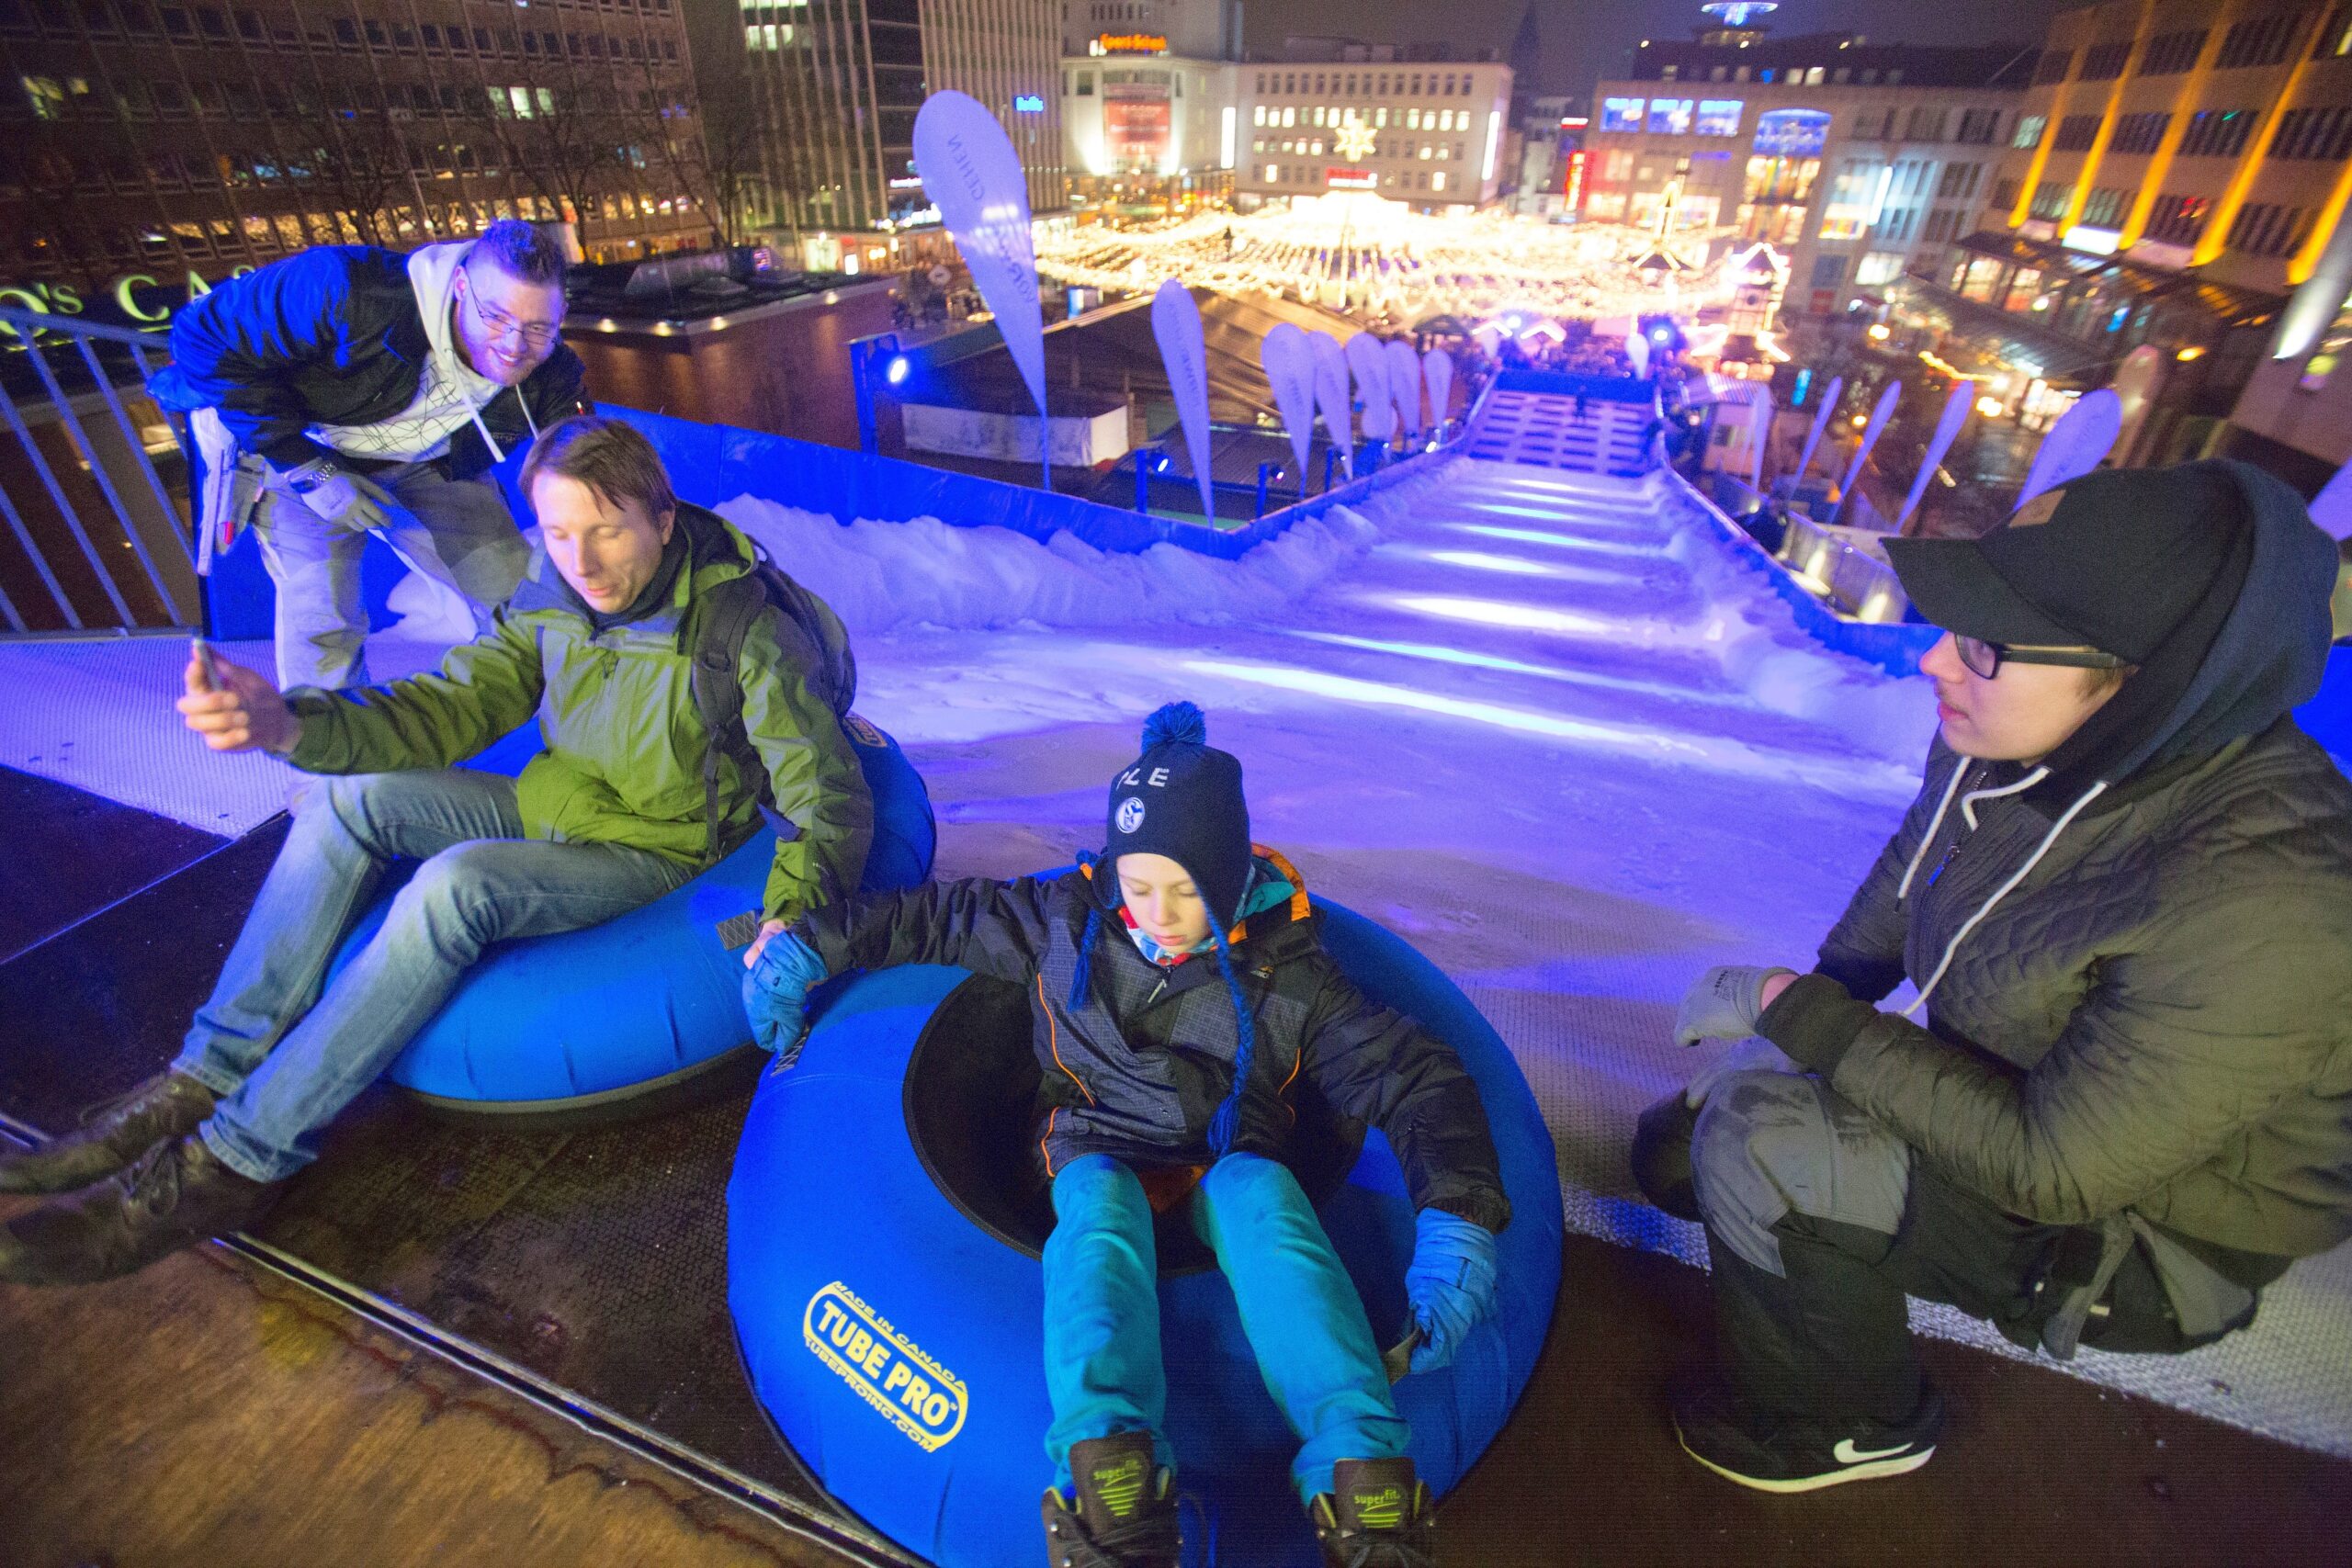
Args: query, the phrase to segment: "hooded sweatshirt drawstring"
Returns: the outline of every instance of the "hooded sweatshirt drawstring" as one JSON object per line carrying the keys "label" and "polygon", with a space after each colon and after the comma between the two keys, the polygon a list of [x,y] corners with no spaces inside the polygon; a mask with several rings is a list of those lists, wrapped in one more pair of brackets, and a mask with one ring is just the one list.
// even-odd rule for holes
{"label": "hooded sweatshirt drawstring", "polygon": [[1936,810],[1898,886],[1897,901],[1906,897],[1916,874],[1935,840],[1951,804],[1968,771],[1967,761],[1963,759],[1958,761]]}
{"label": "hooded sweatshirt drawstring", "polygon": [[[1937,966],[1913,1003],[1903,1010],[1903,1016],[1911,1016],[1923,1008],[1951,965],[1959,945],[2004,897],[2022,883],[2075,817],[2109,788],[2108,781],[2100,780],[2070,806],[2052,825],[2028,860],[1992,894],[1951,939]],[[2015,792],[2037,781],[2044,770],[2037,770],[2027,780],[2006,790],[1983,792],[1970,796],[1963,811],[1967,811],[1979,797]]]}

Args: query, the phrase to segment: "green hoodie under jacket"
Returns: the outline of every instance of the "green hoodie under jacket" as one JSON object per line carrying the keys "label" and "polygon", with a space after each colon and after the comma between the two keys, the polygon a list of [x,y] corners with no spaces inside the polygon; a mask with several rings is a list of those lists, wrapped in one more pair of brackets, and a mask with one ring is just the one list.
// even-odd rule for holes
{"label": "green hoodie under jacket", "polygon": [[[697,595],[753,568],[751,544],[715,513],[681,503],[676,513],[690,550],[665,605],[650,615],[602,631],[539,548],[513,598],[493,613],[492,629],[448,652],[439,671],[345,694],[300,687],[285,694],[302,728],[288,761],[308,773],[339,774],[450,767],[537,716],[545,748],[520,773],[517,802],[527,839],[627,845],[700,866],[709,847],[702,773],[707,732],[692,697],[688,622]],[[859,885],[873,830],[872,802],[858,762],[831,709],[808,684],[818,655],[796,622],[772,608],[753,622],[742,649],[743,728],[766,777],[773,809],[797,828],[797,836],[780,836],[763,901],[764,917],[789,921]],[[751,757],[722,747],[719,777],[722,854],[741,846],[760,827],[760,788]]]}

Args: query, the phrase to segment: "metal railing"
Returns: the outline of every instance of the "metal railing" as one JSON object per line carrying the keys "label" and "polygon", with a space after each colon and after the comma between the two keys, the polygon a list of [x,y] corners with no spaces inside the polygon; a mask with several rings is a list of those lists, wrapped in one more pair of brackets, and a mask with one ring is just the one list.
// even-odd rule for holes
{"label": "metal railing", "polygon": [[168,337],[39,311],[0,307],[0,414],[14,443],[0,443],[0,617],[9,634],[122,632],[196,626],[201,623],[201,596],[191,536],[185,423],[164,414],[145,394],[146,380],[169,359]]}

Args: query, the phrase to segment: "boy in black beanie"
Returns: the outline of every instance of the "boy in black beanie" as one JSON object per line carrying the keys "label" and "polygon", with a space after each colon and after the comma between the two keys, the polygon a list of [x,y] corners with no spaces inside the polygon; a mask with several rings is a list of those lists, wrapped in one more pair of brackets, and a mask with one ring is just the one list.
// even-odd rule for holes
{"label": "boy in black beanie", "polygon": [[1251,844],[1238,760],[1207,745],[1199,709],[1173,703],[1146,722],[1141,756],[1113,783],[1102,853],[1052,879],[967,880],[829,906],[752,953],[745,996],[763,1046],[797,1050],[808,987],[843,969],[911,963],[957,964],[1025,987],[1046,1099],[1036,1141],[1057,1220],[1044,1250],[1046,1371],[1055,1417],[1046,1443],[1057,1474],[1043,1501],[1050,1559],[1057,1568],[1174,1568],[1180,1545],[1159,1332],[1153,1214],[1181,1205],[1228,1279],[1268,1386],[1303,1443],[1293,1472],[1328,1562],[1368,1568],[1413,1568],[1434,1561],[1431,1514],[1363,1304],[1291,1168],[1298,1093],[1317,1092],[1342,1115],[1380,1128],[1396,1151],[1419,1215],[1408,1288],[1419,1337],[1412,1370],[1442,1366],[1494,1301],[1496,1235],[1510,1216],[1481,1101],[1452,1050],[1408,1019],[1366,1001],[1322,949],[1302,879],[1280,854]]}

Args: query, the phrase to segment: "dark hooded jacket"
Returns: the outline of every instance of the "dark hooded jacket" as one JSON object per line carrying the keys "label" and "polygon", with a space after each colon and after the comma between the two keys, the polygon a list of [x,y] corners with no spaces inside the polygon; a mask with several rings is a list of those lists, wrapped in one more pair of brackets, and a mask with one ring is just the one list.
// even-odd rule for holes
{"label": "dark hooded jacket", "polygon": [[[432,348],[405,254],[364,245],[312,248],[216,287],[175,315],[171,331],[173,364],[155,378],[155,395],[173,408],[214,407],[240,448],[288,469],[331,453],[305,433],[314,424],[368,425],[390,420],[411,407],[419,393]],[[505,452],[518,450],[537,432],[580,409],[585,366],[571,349],[560,344],[518,387],[503,392],[481,409],[481,418]],[[498,460],[470,423],[452,432],[443,467],[453,480],[477,478]]]}
{"label": "dark hooded jacket", "polygon": [[[1962,1186],[2027,1220],[2079,1225],[2131,1216],[2192,1242],[2249,1284],[2352,1236],[2352,784],[2288,715],[2316,691],[2325,658],[2335,551],[2290,490],[2256,469],[2224,464],[2248,504],[2238,547],[2208,601],[2043,769],[1968,761],[1936,743],[1920,795],[1821,949],[1817,972],[1792,984],[1763,1018],[1761,1032]],[[1906,976],[1928,994],[1926,1026],[1873,1008]]]}
{"label": "dark hooded jacket", "polygon": [[[1142,1170],[1210,1165],[1209,1125],[1231,1086],[1238,1039],[1236,999],[1212,956],[1162,968],[1115,932],[1091,944],[1084,986],[1074,987],[1090,915],[1104,915],[1117,897],[1083,867],[1052,878],[969,879],[850,900],[810,912],[797,929],[832,972],[907,964],[953,964],[1020,986],[1028,993],[1035,1052],[1044,1080],[1037,1148],[1047,1178],[1081,1155],[1102,1152]],[[1255,1032],[1250,1083],[1240,1099],[1231,1150],[1286,1160],[1295,1154],[1303,1095],[1385,1135],[1402,1168],[1415,1207],[1441,1209],[1500,1232],[1510,1214],[1479,1092],[1451,1048],[1409,1019],[1370,1002],[1340,972],[1319,942],[1318,919],[1295,870],[1261,848],[1261,867],[1290,881],[1293,897],[1247,919],[1230,948],[1231,965]]]}

